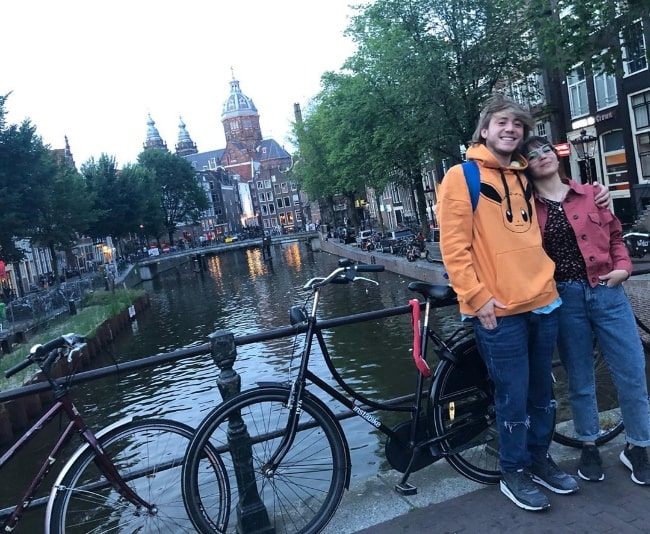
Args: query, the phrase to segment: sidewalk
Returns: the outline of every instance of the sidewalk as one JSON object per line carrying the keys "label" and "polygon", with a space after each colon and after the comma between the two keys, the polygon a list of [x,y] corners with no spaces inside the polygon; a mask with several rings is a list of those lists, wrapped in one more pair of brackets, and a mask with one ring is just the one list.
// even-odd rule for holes
{"label": "sidewalk", "polygon": [[[632,482],[629,471],[617,458],[625,443],[622,435],[600,449],[606,476],[604,481],[596,483],[579,480],[581,490],[571,495],[557,495],[543,489],[551,501],[551,508],[543,512],[528,512],[517,507],[500,492],[498,485],[488,486],[472,483],[454,471],[443,461],[422,470],[412,477],[419,489],[418,495],[404,498],[393,491],[392,484],[398,477],[394,474],[385,473],[353,489],[344,496],[341,507],[324,532],[331,534],[356,533],[360,534],[439,533],[501,533],[505,532],[594,533],[612,532],[623,533],[649,532],[650,487],[643,487]],[[579,450],[552,444],[552,455],[567,472],[575,474]]]}

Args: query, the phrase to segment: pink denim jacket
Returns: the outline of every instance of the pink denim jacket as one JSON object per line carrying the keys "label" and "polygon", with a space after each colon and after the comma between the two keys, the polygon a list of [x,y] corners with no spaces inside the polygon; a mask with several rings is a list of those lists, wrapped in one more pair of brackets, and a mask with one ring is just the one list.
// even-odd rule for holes
{"label": "pink denim jacket", "polygon": [[[567,218],[575,233],[577,242],[586,266],[588,283],[594,288],[600,281],[598,277],[606,274],[615,269],[622,269],[631,274],[633,266],[627,250],[621,237],[622,231],[621,223],[608,208],[599,208],[594,201],[594,186],[579,184],[573,180],[569,180],[570,189],[562,203],[562,208],[566,214]],[[548,206],[535,195],[535,200],[538,220],[543,236],[548,214]]]}

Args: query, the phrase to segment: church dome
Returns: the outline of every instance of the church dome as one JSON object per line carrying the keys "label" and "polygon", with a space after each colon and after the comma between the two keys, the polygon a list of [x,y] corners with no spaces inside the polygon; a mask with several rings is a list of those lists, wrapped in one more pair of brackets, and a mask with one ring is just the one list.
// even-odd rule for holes
{"label": "church dome", "polygon": [[252,100],[241,92],[239,81],[233,78],[230,83],[230,94],[228,98],[224,103],[221,118],[222,120],[234,117],[249,116],[257,116],[258,112]]}

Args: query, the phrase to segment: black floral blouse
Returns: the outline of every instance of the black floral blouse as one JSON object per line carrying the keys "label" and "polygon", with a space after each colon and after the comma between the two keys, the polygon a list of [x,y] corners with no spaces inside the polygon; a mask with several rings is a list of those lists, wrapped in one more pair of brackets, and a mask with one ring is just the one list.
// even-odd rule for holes
{"label": "black floral blouse", "polygon": [[568,220],[560,202],[542,198],[542,201],[548,205],[548,214],[543,237],[543,246],[546,252],[556,265],[555,272],[555,278],[556,282],[574,281],[587,279],[586,267],[573,230]]}

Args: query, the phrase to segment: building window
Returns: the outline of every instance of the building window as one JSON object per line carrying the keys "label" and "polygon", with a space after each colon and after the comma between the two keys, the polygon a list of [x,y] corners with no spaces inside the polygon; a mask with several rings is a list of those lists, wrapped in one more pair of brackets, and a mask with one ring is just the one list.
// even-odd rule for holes
{"label": "building window", "polygon": [[622,32],[623,60],[624,69],[626,76],[647,68],[646,50],[642,24],[640,19]]}
{"label": "building window", "polygon": [[286,182],[281,184],[282,189],[282,193],[287,193],[288,191],[288,186]]}
{"label": "building window", "polygon": [[635,129],[639,130],[650,126],[650,91],[646,91],[646,92],[632,96],[631,99],[631,103],[633,114]]}
{"label": "building window", "polygon": [[571,117],[574,118],[585,115],[589,112],[587,93],[587,88],[584,70],[584,66],[580,65],[571,72],[567,77],[567,83],[571,113]]}
{"label": "building window", "polygon": [[281,209],[283,206],[283,202],[282,198],[277,198],[277,208]]}
{"label": "building window", "polygon": [[536,128],[537,136],[542,137],[547,137],[546,128],[546,123],[544,122],[539,122],[536,124]]}
{"label": "building window", "polygon": [[640,160],[641,168],[641,175],[644,180],[650,180],[650,132],[646,132],[636,136],[638,152]]}
{"label": "building window", "polygon": [[264,185],[266,189],[270,189],[271,187],[271,181],[269,180],[264,180]]}
{"label": "building window", "polygon": [[623,135],[622,130],[618,130],[602,135],[603,147],[603,154],[605,162],[605,169],[606,175],[605,182],[611,189],[628,189],[628,183],[627,166]]}
{"label": "building window", "polygon": [[611,106],[617,104],[617,95],[616,80],[615,76],[603,72],[594,75],[594,82],[596,105],[596,109],[600,110]]}
{"label": "building window", "polygon": [[263,183],[262,181],[258,181],[257,184],[257,189],[263,189]]}
{"label": "building window", "polygon": [[291,206],[290,197],[286,196],[288,197],[284,197],[284,207],[289,207]]}
{"label": "building window", "polygon": [[646,180],[650,180],[650,90],[645,92],[630,96],[630,103],[632,110],[632,116],[633,120],[632,125],[637,147],[637,151],[640,163],[640,179]]}

